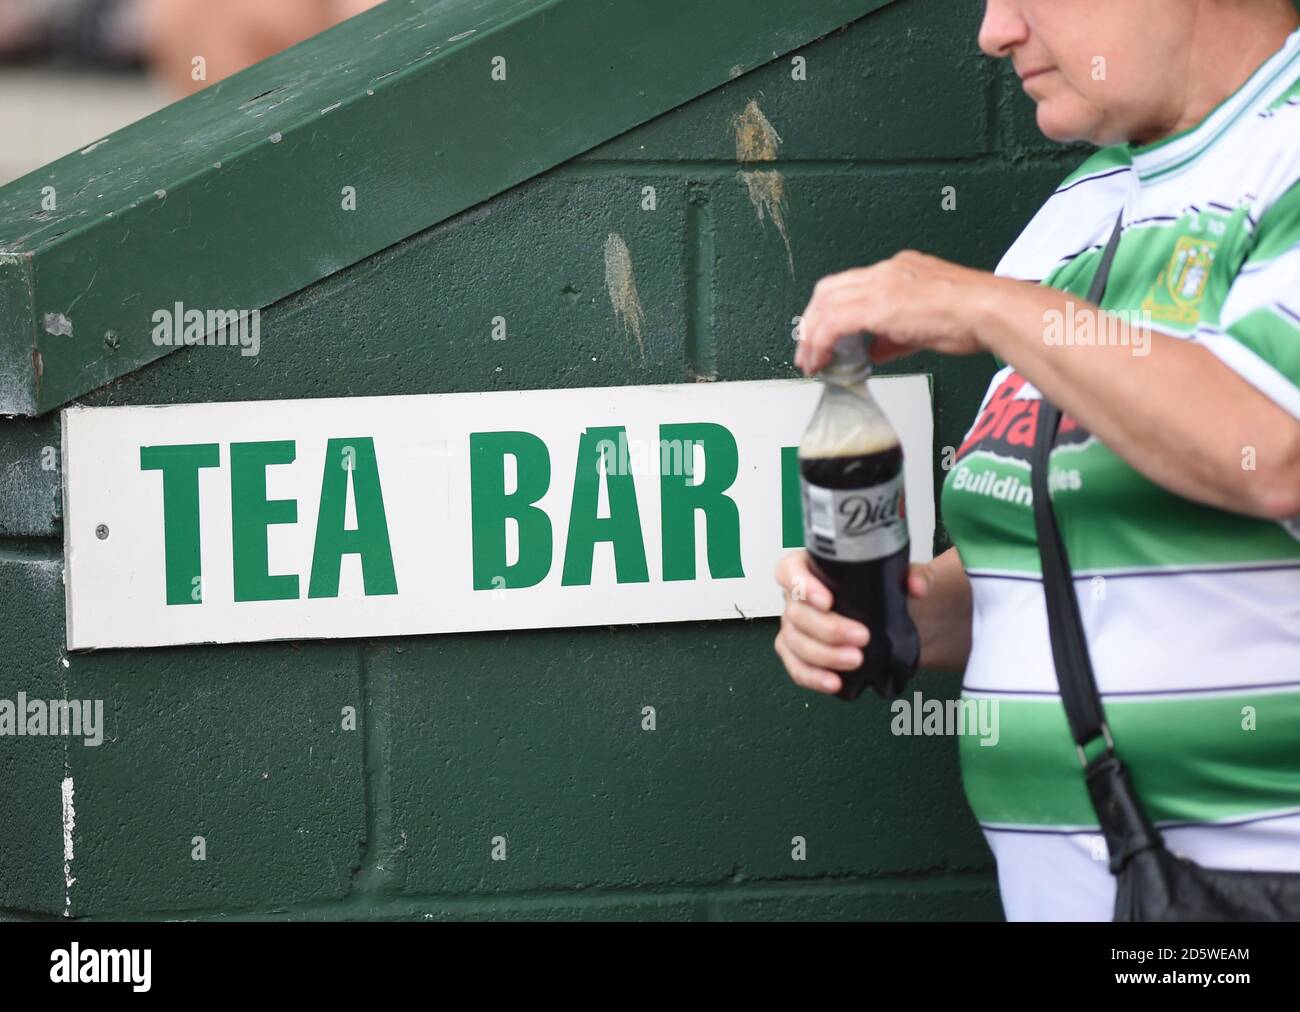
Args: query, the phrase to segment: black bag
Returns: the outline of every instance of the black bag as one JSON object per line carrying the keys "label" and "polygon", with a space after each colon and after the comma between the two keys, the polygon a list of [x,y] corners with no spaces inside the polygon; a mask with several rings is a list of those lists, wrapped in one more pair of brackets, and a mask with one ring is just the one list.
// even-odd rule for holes
{"label": "black bag", "polygon": [[[1031,463],[1032,500],[1043,578],[1052,654],[1062,701],[1092,802],[1110,854],[1109,869],[1118,879],[1114,921],[1300,921],[1300,873],[1208,869],[1169,851],[1144,811],[1106,723],[1102,702],[1097,690],[1068,558],[1055,518],[1048,489],[1049,457],[1061,416],[1059,409],[1042,399]],[[1106,248],[1088,296],[1088,302],[1099,305],[1122,229],[1122,211]],[[1089,761],[1084,747],[1101,738],[1106,749]]]}

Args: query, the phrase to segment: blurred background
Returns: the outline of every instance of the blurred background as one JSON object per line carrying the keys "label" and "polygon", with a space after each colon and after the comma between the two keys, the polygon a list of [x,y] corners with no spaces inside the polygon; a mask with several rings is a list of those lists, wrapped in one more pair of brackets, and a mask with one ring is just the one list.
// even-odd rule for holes
{"label": "blurred background", "polygon": [[0,185],[99,138],[187,94],[192,93],[377,4],[381,0],[0,0]]}

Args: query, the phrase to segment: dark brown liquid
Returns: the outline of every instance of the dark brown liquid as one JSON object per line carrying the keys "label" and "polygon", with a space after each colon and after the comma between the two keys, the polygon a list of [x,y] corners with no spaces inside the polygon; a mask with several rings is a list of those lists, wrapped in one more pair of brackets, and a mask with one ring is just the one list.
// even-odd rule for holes
{"label": "dark brown liquid", "polygon": [[[855,671],[839,672],[844,683],[838,697],[849,701],[857,699],[868,685],[884,698],[895,698],[917,669],[920,651],[919,636],[907,610],[906,582],[909,568],[909,549],[907,545],[883,558],[867,561],[841,561],[816,554],[811,537],[806,539],[813,570],[833,594],[833,611],[863,623],[870,632],[870,641],[863,650],[864,663]],[[806,482],[822,488],[847,490],[879,486],[902,472],[902,449],[897,446],[872,454],[838,457],[800,458],[800,474]]]}

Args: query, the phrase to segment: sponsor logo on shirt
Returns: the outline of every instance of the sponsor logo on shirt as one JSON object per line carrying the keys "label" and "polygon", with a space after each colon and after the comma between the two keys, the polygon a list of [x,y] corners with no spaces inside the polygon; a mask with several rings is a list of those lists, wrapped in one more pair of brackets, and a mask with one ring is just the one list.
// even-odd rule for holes
{"label": "sponsor logo on shirt", "polygon": [[[1028,462],[1035,441],[1041,401],[1037,392],[1019,373],[1011,372],[988,399],[969,435],[957,450],[954,461],[959,461],[976,448],[999,455]],[[1095,437],[1067,414],[1063,414],[1054,446],[1083,444]]]}

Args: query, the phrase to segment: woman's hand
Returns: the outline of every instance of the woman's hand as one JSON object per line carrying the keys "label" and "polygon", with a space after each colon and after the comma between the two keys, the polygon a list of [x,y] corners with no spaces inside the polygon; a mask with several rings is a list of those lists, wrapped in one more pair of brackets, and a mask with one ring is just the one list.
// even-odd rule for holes
{"label": "woman's hand", "polygon": [[[837,671],[851,671],[862,665],[864,648],[871,636],[866,625],[831,611],[832,595],[809,569],[807,552],[800,550],[784,556],[775,573],[787,602],[774,647],[792,680],[802,687],[829,694],[837,693],[843,684]],[[932,565],[917,565],[909,567],[908,597],[917,602],[928,595],[936,579]],[[924,664],[926,631],[922,631]],[[913,619],[918,618],[918,609],[913,609]],[[965,624],[969,627],[968,611]]]}
{"label": "woman's hand", "polygon": [[815,287],[812,298],[802,315],[795,365],[811,376],[827,364],[836,341],[845,335],[866,331],[875,337],[870,350],[873,361],[882,362],[923,349],[950,354],[973,354],[983,347],[976,332],[977,304],[1003,281],[993,275],[907,249],[885,261],[821,278]]}

